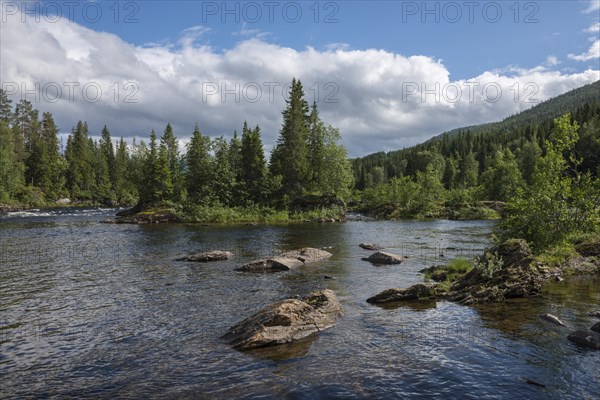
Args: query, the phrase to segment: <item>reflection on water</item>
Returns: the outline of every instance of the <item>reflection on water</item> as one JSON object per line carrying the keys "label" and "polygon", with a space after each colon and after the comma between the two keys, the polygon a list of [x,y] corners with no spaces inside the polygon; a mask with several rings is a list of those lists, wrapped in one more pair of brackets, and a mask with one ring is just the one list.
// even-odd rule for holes
{"label": "reflection on water", "polygon": [[[491,222],[423,221],[395,222],[355,221],[344,224],[297,224],[270,226],[126,225],[101,224],[114,210],[68,210],[39,211],[0,218],[0,398],[49,397],[106,398],[110,397],[231,398],[260,396],[268,398],[371,398],[410,397],[591,398],[599,392],[599,354],[577,347],[565,339],[570,329],[586,329],[593,323],[587,312],[599,305],[599,279],[575,279],[547,286],[543,298],[470,308],[446,302],[419,302],[381,308],[366,303],[365,299],[389,287],[406,287],[423,280],[418,270],[460,256],[478,255],[488,243]],[[346,313],[338,325],[302,342],[280,348],[243,353],[233,350],[219,338],[226,329],[273,301],[327,287],[337,292]],[[335,255],[326,262],[295,271],[272,274],[250,274],[233,271],[240,264],[281,251],[305,246],[326,248]],[[360,241],[382,244],[391,252],[411,257],[401,265],[377,267],[360,260],[371,253],[358,247]],[[206,264],[173,261],[182,254],[213,249],[230,250],[236,255],[232,260]],[[569,326],[564,329],[540,320],[538,315],[547,312],[556,315]],[[545,388],[526,383],[527,379],[544,384]]]}

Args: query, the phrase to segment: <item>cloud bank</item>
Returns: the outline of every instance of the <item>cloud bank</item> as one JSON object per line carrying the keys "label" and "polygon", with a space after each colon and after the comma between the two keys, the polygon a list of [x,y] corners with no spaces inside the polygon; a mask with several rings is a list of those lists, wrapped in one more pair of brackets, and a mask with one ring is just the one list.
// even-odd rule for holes
{"label": "cloud bank", "polygon": [[[376,151],[396,149],[423,141],[435,134],[458,127],[498,120],[528,108],[539,102],[600,79],[598,69],[569,74],[548,69],[559,62],[554,56],[543,66],[532,69],[511,68],[506,70],[485,72],[468,80],[455,81],[442,61],[426,55],[403,55],[379,49],[353,50],[347,45],[333,44],[322,50],[309,47],[299,50],[267,42],[264,37],[243,38],[232,48],[219,52],[202,41],[207,28],[201,26],[191,27],[183,31],[177,43],[133,46],[113,34],[95,31],[64,19],[57,22],[25,20],[16,15],[8,17],[2,28],[0,69],[2,84],[16,102],[23,97],[33,102],[35,108],[53,113],[63,133],[68,133],[78,119],[87,120],[93,134],[97,134],[105,123],[115,137],[148,137],[152,128],[161,133],[168,121],[174,125],[176,135],[181,139],[189,138],[196,122],[205,134],[231,136],[234,129],[240,130],[245,119],[251,125],[260,124],[267,151],[275,143],[281,123],[281,112],[285,105],[286,86],[294,76],[302,80],[309,102],[316,101],[325,121],[339,128],[351,155],[358,156]],[[571,56],[577,60],[591,60],[599,58],[597,41],[587,54]],[[36,46],[23,46],[23,37]]]}

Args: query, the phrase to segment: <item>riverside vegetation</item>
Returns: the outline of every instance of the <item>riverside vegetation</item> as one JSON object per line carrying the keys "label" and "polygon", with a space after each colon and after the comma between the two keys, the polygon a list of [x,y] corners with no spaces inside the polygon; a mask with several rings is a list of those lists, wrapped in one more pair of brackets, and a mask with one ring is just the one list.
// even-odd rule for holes
{"label": "riverside vegetation", "polygon": [[600,82],[579,88],[498,123],[481,125],[448,132],[419,145],[390,153],[378,153],[348,161],[346,150],[340,144],[340,131],[322,122],[316,104],[308,107],[300,81],[294,80],[283,116],[279,138],[268,163],[263,148],[260,127],[251,128],[244,123],[240,138],[235,131],[229,140],[204,136],[196,125],[185,154],[180,154],[178,141],[169,123],[159,139],[153,130],[148,141],[126,143],[122,137],[115,145],[106,125],[95,140],[91,137],[86,122],[78,121],[64,145],[58,138],[58,129],[50,113],[39,114],[27,100],[21,100],[13,110],[6,94],[0,91],[0,199],[1,209],[71,204],[83,205],[136,206],[122,219],[134,221],[239,222],[284,222],[292,220],[342,220],[347,204],[354,210],[381,218],[498,219],[505,213],[505,203],[519,193],[534,185],[534,171],[539,158],[545,154],[549,136],[554,128],[554,118],[569,112],[579,128],[573,150],[580,160],[577,169],[592,181],[598,177],[599,160]]}
{"label": "riverside vegetation", "polygon": [[336,128],[326,125],[320,118],[316,103],[308,107],[301,82],[294,79],[283,115],[283,123],[277,143],[267,164],[263,148],[260,127],[251,128],[244,122],[240,138],[235,131],[229,142],[222,136],[214,139],[202,134],[196,125],[184,156],[180,154],[178,141],[169,123],[159,140],[153,129],[148,144],[143,141],[127,144],[122,137],[115,149],[108,127],[103,128],[98,142],[89,136],[87,123],[79,121],[69,135],[64,152],[57,136],[58,129],[50,113],[44,113],[40,122],[38,113],[27,100],[21,100],[13,110],[5,93],[0,91],[0,175],[0,203],[10,207],[36,207],[56,204],[57,200],[66,198],[78,205],[136,205],[127,215],[133,221],[244,222],[282,222],[292,220],[344,218],[345,204],[340,198],[349,196],[352,185],[352,172],[345,148],[339,144],[340,134]]}

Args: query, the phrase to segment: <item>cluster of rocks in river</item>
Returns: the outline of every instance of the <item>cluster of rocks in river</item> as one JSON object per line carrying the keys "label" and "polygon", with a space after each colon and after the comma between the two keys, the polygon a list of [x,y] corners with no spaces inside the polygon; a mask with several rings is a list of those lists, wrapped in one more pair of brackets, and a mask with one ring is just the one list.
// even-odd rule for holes
{"label": "cluster of rocks in river", "polygon": [[[407,288],[391,288],[367,299],[371,304],[386,304],[395,302],[444,299],[467,305],[479,303],[500,301],[511,298],[535,296],[539,295],[543,283],[558,273],[537,268],[533,265],[534,257],[526,243],[521,240],[510,240],[486,252],[477,262],[480,267],[472,269],[445,289],[434,283],[420,283]],[[335,325],[338,318],[343,315],[342,307],[333,291],[327,289],[314,292],[301,299],[286,299],[269,305],[250,317],[231,327],[223,337],[236,349],[247,350],[296,342]],[[330,258],[332,254],[324,250],[313,248],[304,248],[285,252],[272,257],[259,260],[240,266],[235,270],[251,272],[289,271]],[[589,331],[578,330],[568,336],[569,340],[592,349],[600,349],[600,323],[596,323]],[[215,250],[177,258],[181,261],[209,262],[229,259],[233,256],[231,252]],[[362,260],[378,264],[398,264],[404,262],[406,257],[379,251]],[[542,314],[541,319],[559,326],[566,326],[561,320],[550,314]],[[370,243],[361,243],[359,247],[369,250],[382,250],[381,246]],[[591,255],[598,249],[585,247],[585,251]],[[444,271],[434,268],[428,271],[433,274]],[[600,317],[599,310],[591,316]]]}
{"label": "cluster of rocks in river", "polygon": [[308,264],[319,262],[330,258],[332,254],[324,250],[313,248],[301,248],[303,249],[281,253],[273,257],[257,260],[236,268],[237,271],[252,272],[268,272],[287,271],[296,269]]}
{"label": "cluster of rocks in river", "polygon": [[[334,292],[328,289],[314,292],[301,299],[287,299],[268,305],[260,311],[230,328],[222,338],[227,341],[235,348],[241,350],[247,350],[290,343],[306,338],[320,331],[334,326],[338,318],[343,315],[342,307]],[[330,258],[332,254],[323,250],[309,247],[286,252],[273,257],[255,261],[236,268],[240,271],[282,271],[295,269],[305,265],[322,261]],[[216,250],[179,257],[177,261],[207,262],[227,260],[233,256],[232,252]]]}
{"label": "cluster of rocks in river", "polygon": [[[399,301],[404,298],[413,300],[415,296],[427,299],[435,298],[440,299],[445,299],[465,305],[490,302],[496,302],[512,298],[538,296],[544,282],[551,279],[552,273],[539,269],[532,265],[534,257],[527,243],[522,240],[509,240],[485,253],[478,261],[479,268],[474,268],[454,282],[446,290],[436,285],[427,285],[419,284],[407,289],[390,289],[371,298],[371,302],[388,302]],[[444,280],[438,270],[434,268],[430,272],[440,275],[437,280]]]}

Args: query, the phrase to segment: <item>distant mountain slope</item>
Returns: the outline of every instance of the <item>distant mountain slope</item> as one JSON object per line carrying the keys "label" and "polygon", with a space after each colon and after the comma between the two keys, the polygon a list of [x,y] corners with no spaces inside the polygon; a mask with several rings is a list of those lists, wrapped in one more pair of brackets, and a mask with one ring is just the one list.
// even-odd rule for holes
{"label": "distant mountain slope", "polygon": [[509,130],[516,127],[531,124],[538,123],[544,120],[553,119],[568,112],[572,113],[583,104],[594,102],[600,103],[600,80],[593,83],[586,85],[540,103],[529,109],[506,118],[501,121],[454,129],[437,136],[429,140],[437,140],[446,135],[454,135],[462,131],[468,130],[472,133],[487,131]]}
{"label": "distant mountain slope", "polygon": [[418,145],[390,152],[379,152],[352,160],[357,188],[362,189],[366,181],[379,182],[402,175],[414,175],[423,165],[418,155],[430,150],[446,158],[451,157],[459,158],[468,153],[473,152],[482,170],[486,159],[498,149],[505,147],[514,150],[521,147],[526,141],[537,141],[541,147],[551,131],[553,119],[570,112],[581,124],[600,115],[600,81],[597,82],[578,88],[539,104],[527,110],[498,122],[454,129],[432,138]]}

